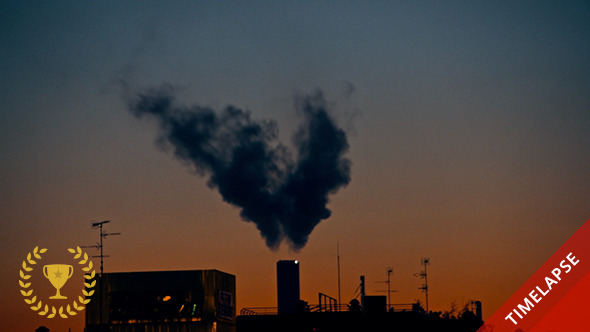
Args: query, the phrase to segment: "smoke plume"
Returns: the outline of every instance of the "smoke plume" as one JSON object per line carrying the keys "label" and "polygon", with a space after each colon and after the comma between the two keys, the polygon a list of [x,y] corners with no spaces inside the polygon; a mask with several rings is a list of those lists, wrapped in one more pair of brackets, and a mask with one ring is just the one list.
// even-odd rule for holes
{"label": "smoke plume", "polygon": [[196,106],[180,106],[175,101],[173,88],[168,86],[151,89],[137,95],[129,104],[130,111],[138,118],[155,118],[159,125],[159,135],[157,141],[163,148],[172,150],[176,158],[185,163],[202,176],[208,177],[208,186],[219,191],[225,201],[240,208],[240,215],[244,220],[255,224],[270,249],[277,249],[283,240],[287,240],[293,249],[298,250],[304,247],[312,231],[319,222],[330,217],[331,212],[327,207],[328,197],[349,183],[351,163],[344,156],[349,148],[345,132],[336,125],[326,108],[326,102],[320,92],[297,98],[296,106],[303,118],[301,125],[293,137],[295,152],[279,142],[277,124],[273,121],[256,121],[251,118],[250,112],[233,106],[227,106],[218,112],[208,107]]}

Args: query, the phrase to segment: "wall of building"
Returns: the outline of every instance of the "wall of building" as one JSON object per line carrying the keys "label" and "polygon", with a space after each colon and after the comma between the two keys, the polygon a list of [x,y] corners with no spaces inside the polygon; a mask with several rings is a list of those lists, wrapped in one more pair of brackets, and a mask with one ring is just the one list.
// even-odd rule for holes
{"label": "wall of building", "polygon": [[235,331],[236,298],[235,276],[216,270],[192,270],[190,271],[167,271],[106,273],[97,283],[95,294],[86,309],[86,324],[88,332],[107,330],[124,332],[135,331],[191,332],[214,331]]}

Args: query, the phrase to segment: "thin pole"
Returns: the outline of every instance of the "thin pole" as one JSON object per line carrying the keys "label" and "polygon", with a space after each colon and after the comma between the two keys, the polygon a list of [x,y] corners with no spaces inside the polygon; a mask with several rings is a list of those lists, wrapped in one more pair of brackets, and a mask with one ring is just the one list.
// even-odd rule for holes
{"label": "thin pole", "polygon": [[341,299],[341,286],[340,267],[340,263],[339,248],[339,244],[337,241],[337,261],[338,279],[338,307],[337,311],[340,311]]}
{"label": "thin pole", "polygon": [[104,268],[104,261],[103,242],[103,238],[104,238],[110,235],[120,235],[120,233],[103,233],[103,225],[110,222],[110,220],[104,220],[106,221],[96,222],[92,224],[93,229],[94,228],[98,227],[100,232],[100,241],[97,249],[100,249],[100,266],[99,285],[100,291],[98,295],[99,297],[99,324],[103,324],[103,306],[104,284],[103,280]]}
{"label": "thin pole", "polygon": [[360,277],[361,282],[360,286],[361,298],[361,309],[364,314],[365,310],[365,278],[362,274]]}
{"label": "thin pole", "polygon": [[428,290],[427,271],[427,266],[429,261],[430,260],[426,259],[424,261],[424,272],[425,284],[426,306],[426,310],[428,314],[429,312],[429,305],[428,294]]}
{"label": "thin pole", "polygon": [[429,313],[428,292],[427,271],[427,266],[430,262],[430,258],[422,258],[421,261],[421,265],[424,265],[424,270],[414,274],[415,277],[419,277],[424,279],[424,283],[421,288],[420,286],[418,289],[423,290],[425,293],[426,305],[426,312]]}
{"label": "thin pole", "polygon": [[393,270],[391,267],[387,269],[387,289],[388,307],[388,311],[390,307],[391,309],[391,302],[390,298],[391,294],[390,285],[390,276]]}
{"label": "thin pole", "polygon": [[100,256],[101,260],[100,271],[101,271],[100,276],[102,278],[104,270],[103,267],[103,256],[104,258],[103,251],[103,236],[104,238],[103,229],[103,224],[101,223],[99,227],[100,227]]}
{"label": "thin pole", "polygon": [[102,315],[103,311],[103,295],[104,291],[103,286],[103,271],[104,273],[103,264],[103,256],[104,258],[103,251],[103,223],[99,223],[100,233],[100,260],[101,258],[100,267],[100,283],[99,304],[99,321],[101,325],[103,323],[103,319]]}

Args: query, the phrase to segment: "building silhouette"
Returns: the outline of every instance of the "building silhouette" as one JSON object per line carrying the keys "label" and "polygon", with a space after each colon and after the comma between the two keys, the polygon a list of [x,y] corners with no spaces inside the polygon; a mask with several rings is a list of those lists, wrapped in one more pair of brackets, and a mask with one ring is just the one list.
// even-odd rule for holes
{"label": "building silhouette", "polygon": [[336,299],[322,293],[318,293],[318,304],[310,305],[299,298],[300,291],[299,280],[299,261],[278,261],[277,266],[277,308],[243,308],[236,321],[237,332],[344,332],[351,331],[369,332],[376,331],[415,332],[429,331],[476,332],[483,323],[481,315],[481,302],[473,300],[473,309],[465,311],[460,317],[444,317],[439,313],[427,313],[419,303],[396,304],[388,308],[386,296],[365,295],[364,276],[360,278],[360,301],[354,299],[347,305],[338,304]]}
{"label": "building silhouette", "polygon": [[398,332],[446,331],[461,332],[476,332],[483,323],[481,315],[481,301],[471,301],[472,307],[457,317],[446,316],[438,312],[427,313],[419,303],[395,304],[388,306],[385,296],[366,295],[364,289],[364,277],[361,277],[360,300],[354,299],[348,304],[341,304],[334,298],[319,292],[317,305],[300,300],[299,261],[278,261],[277,266],[277,307],[245,308],[236,317],[236,276],[216,270],[167,271],[114,273],[105,273],[97,284],[96,292],[86,310],[86,332],[299,332],[393,331]]}
{"label": "building silhouette", "polygon": [[190,270],[188,271],[167,271],[145,272],[106,273],[98,280],[96,293],[87,305],[86,314],[86,332],[93,332],[153,332],[235,332],[235,276],[216,270]]}

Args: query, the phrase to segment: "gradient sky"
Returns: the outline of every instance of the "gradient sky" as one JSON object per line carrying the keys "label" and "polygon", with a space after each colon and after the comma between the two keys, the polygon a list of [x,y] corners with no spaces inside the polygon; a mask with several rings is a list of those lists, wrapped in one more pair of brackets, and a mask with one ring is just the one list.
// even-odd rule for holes
{"label": "gradient sky", "polygon": [[[0,219],[3,227],[0,233],[0,319],[7,329],[29,331],[44,324],[56,331],[82,331],[83,317],[52,321],[36,316],[23,301],[17,283],[21,260],[37,245],[60,251],[76,245],[94,245],[99,232],[91,227],[92,221],[111,220],[106,231],[123,233],[106,239],[106,272],[193,269],[217,269],[237,275],[237,307],[276,306],[275,262],[280,259],[301,260],[302,298],[315,304],[318,292],[337,297],[336,242],[340,245],[343,302],[350,301],[362,275],[366,276],[369,295],[385,288],[386,266],[394,267],[392,303],[405,303],[424,298],[414,273],[420,271],[420,257],[429,257],[430,309],[447,311],[453,302],[460,307],[471,298],[482,301],[486,319],[590,217],[590,5],[583,1],[375,1],[370,4],[349,1],[239,2],[170,1],[107,1],[93,2],[1,1],[0,6]],[[127,110],[123,95],[166,82],[177,87],[179,103],[207,105],[218,109],[230,104],[250,110],[254,118],[277,120],[282,142],[288,145],[298,122],[294,97],[321,88],[339,124],[348,131],[353,176],[349,185],[331,198],[332,217],[317,226],[304,249],[295,253],[284,245],[276,252],[269,250],[253,224],[241,221],[238,209],[229,205],[194,172],[155,145],[156,124],[137,120]]]}

